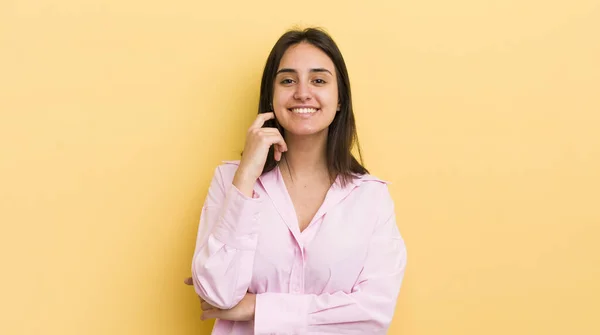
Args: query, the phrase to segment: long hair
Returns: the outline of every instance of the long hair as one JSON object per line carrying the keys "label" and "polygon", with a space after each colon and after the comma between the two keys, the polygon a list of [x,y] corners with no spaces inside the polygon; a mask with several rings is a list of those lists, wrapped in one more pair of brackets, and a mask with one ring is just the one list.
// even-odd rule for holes
{"label": "long hair", "polygon": [[[355,144],[357,148],[360,161],[363,161],[357,134],[352,104],[349,77],[345,62],[338,47],[331,37],[323,30],[319,28],[308,28],[303,30],[292,30],[288,31],[280,37],[272,49],[267,59],[262,78],[258,110],[258,114],[272,111],[271,107],[274,91],[274,82],[281,59],[288,48],[303,42],[308,43],[322,50],[332,61],[335,67],[338,87],[338,100],[340,108],[329,127],[326,152],[327,164],[330,176],[339,176],[343,187],[359,175],[367,174],[368,170],[354,157],[351,151]],[[280,163],[274,159],[274,149],[271,145],[267,158],[263,173],[269,172]],[[276,127],[283,136],[285,130],[274,118],[265,123],[264,127]]]}

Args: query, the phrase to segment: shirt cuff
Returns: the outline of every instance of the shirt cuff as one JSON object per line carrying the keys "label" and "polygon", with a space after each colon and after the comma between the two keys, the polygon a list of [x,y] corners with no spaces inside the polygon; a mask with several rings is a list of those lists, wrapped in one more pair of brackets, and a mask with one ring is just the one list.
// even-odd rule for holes
{"label": "shirt cuff", "polygon": [[306,334],[308,325],[308,314],[311,296],[309,295],[297,295],[281,293],[265,293],[256,295],[255,314],[254,326],[255,328],[255,334],[259,335],[264,334]]}

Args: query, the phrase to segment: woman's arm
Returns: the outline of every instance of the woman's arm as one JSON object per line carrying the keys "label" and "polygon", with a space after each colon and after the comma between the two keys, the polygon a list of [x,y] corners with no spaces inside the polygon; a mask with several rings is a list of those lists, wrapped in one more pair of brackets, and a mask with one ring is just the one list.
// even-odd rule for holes
{"label": "woman's arm", "polygon": [[192,265],[192,275],[195,291],[201,298],[212,305],[221,309],[229,309],[237,305],[245,295],[248,289],[251,279],[255,252],[258,239],[258,228],[257,223],[261,201],[259,197],[249,198],[230,182],[224,181],[220,166],[215,172],[202,210]]}

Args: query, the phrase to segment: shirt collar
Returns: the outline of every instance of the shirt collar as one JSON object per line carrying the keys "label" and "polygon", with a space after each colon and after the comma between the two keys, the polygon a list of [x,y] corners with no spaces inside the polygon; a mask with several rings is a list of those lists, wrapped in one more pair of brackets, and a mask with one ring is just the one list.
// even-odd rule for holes
{"label": "shirt collar", "polygon": [[[272,170],[263,174],[259,178],[259,182],[267,196],[271,199],[277,211],[280,215],[294,237],[299,241],[301,235],[295,210],[292,202],[282,177],[279,167],[277,167]],[[336,206],[356,188],[361,186],[364,182],[375,182],[388,183],[371,175],[365,174],[356,177],[344,187],[341,186],[339,176],[328,191],[322,205],[314,216],[313,221],[317,221],[330,210]],[[239,165],[239,161],[232,162],[228,161],[231,163]]]}

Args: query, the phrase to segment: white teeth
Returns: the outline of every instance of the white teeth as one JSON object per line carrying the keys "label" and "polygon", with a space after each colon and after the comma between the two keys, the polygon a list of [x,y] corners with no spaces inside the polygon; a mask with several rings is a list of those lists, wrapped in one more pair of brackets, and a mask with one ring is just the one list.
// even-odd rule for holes
{"label": "white teeth", "polygon": [[305,114],[310,113],[314,113],[318,110],[317,109],[311,108],[296,108],[292,109],[292,112],[296,113]]}

